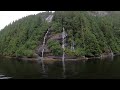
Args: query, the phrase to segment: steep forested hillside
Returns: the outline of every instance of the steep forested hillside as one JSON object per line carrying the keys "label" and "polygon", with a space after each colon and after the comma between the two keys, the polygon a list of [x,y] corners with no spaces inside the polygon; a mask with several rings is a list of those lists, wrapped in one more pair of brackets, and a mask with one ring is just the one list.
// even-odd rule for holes
{"label": "steep forested hillside", "polygon": [[[78,12],[77,11],[73,12],[69,11],[70,12],[55,12],[55,14],[53,20],[54,26],[56,26],[54,30],[59,30],[59,28],[62,24],[61,22],[61,18],[63,18],[63,26],[65,29],[68,35],[67,40],[67,46],[66,53],[68,53],[70,55],[80,56],[83,55],[90,56],[95,55],[99,55],[102,53],[112,52],[116,53],[120,52],[120,25],[119,27],[120,21],[120,13],[116,12],[105,12],[109,14],[108,15],[102,16],[96,15],[96,17],[88,14],[88,13],[84,11]],[[75,50],[70,50],[71,46],[74,41],[74,46]],[[60,30],[62,30],[61,28]]]}
{"label": "steep forested hillside", "polygon": [[45,20],[47,16],[50,16],[48,15],[52,13],[45,12],[43,13],[42,13],[35,15],[31,15],[23,18],[10,24],[7,26],[1,31],[0,32],[0,53],[4,55],[15,56],[25,56],[32,57],[34,53],[36,48],[42,41],[44,34],[46,31],[48,27],[48,25],[46,21]]}
{"label": "steep forested hillside", "polygon": [[[120,13],[118,12],[111,11],[107,12],[102,12],[102,14],[94,12],[80,11],[56,11],[53,15],[53,19],[51,23],[47,23],[44,19],[48,17],[51,13],[48,12],[40,14],[28,16],[21,19],[7,26],[1,31],[0,32],[0,53],[4,55],[15,56],[23,56],[32,57],[35,52],[36,48],[38,47],[41,42],[42,45],[43,38],[46,31],[49,25],[51,24],[51,28],[52,30],[50,35],[55,36],[61,33],[62,33],[62,27],[64,27],[67,35],[65,42],[66,42],[65,48],[66,47],[65,51],[66,55],[79,57],[80,56],[98,56],[103,53],[111,53],[109,52],[119,53],[120,51]],[[53,37],[50,37],[47,42],[48,49],[50,50],[53,55],[57,56],[62,54],[62,50],[61,43],[58,39],[50,39]]]}

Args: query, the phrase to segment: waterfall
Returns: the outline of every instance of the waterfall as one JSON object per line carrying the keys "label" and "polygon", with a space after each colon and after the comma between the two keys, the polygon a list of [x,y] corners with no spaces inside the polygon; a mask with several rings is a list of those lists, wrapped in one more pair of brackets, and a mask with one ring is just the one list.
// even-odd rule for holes
{"label": "waterfall", "polygon": [[[43,72],[45,73],[45,68],[44,61],[43,56],[44,58],[45,45],[47,36],[50,30],[50,28],[48,28],[47,32],[45,34],[42,46],[42,49],[41,54],[42,52],[41,57],[39,55],[38,60],[38,61],[41,60]],[[53,15],[49,15],[46,19],[46,20],[48,23],[52,21]]]}
{"label": "waterfall", "polygon": [[51,22],[53,17],[53,15],[49,15],[46,19],[47,22]]}
{"label": "waterfall", "polygon": [[44,61],[43,57],[44,57],[45,45],[47,36],[50,30],[51,29],[48,29],[44,37],[42,48],[43,48],[42,51],[41,60],[43,72],[45,73],[45,67],[44,62],[43,59]]}
{"label": "waterfall", "polygon": [[74,51],[75,49],[74,44],[75,46],[74,40],[71,44],[71,51]]}
{"label": "waterfall", "polygon": [[45,48],[46,39],[48,34],[50,30],[51,29],[48,29],[44,37],[42,48],[43,48],[42,53],[42,59],[43,59]]}
{"label": "waterfall", "polygon": [[65,52],[64,54],[65,46],[65,31],[63,26],[62,38],[62,42],[63,54],[62,61],[64,61],[64,60]]}
{"label": "waterfall", "polygon": [[[42,53],[42,62],[43,60],[45,48],[46,39],[48,34],[50,30],[49,27],[44,37],[42,48],[43,48]],[[53,15],[49,15],[46,19],[47,22],[51,22],[53,17]]]}
{"label": "waterfall", "polygon": [[[65,38],[67,35],[65,32],[65,30],[63,26],[62,38],[62,42],[63,54],[62,59],[63,69],[63,73],[65,76],[65,51],[64,53],[65,49]],[[64,78],[65,78],[65,77],[64,76]]]}

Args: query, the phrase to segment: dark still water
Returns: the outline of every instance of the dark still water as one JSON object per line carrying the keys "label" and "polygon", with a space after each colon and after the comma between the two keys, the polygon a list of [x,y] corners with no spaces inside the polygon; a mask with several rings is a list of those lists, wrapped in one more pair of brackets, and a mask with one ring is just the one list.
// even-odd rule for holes
{"label": "dark still water", "polygon": [[70,79],[120,79],[120,56],[116,56],[113,58],[109,58],[102,60],[96,60],[78,61],[66,61],[65,64],[65,68],[63,68],[62,64],[63,63],[59,61],[52,63],[46,63],[45,66],[45,70],[43,73],[43,69],[41,63],[32,62],[28,61],[24,61],[18,60],[8,59],[0,57],[0,79],[5,79],[10,77],[12,79],[65,79],[63,78]]}

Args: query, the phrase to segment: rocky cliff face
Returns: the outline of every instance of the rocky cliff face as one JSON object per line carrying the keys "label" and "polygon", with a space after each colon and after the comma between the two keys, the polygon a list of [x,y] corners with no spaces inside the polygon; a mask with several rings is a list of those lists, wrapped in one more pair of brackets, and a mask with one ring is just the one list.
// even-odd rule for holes
{"label": "rocky cliff face", "polygon": [[93,16],[103,16],[115,14],[120,14],[120,12],[118,11],[87,11],[88,13],[89,14]]}
{"label": "rocky cliff face", "polygon": [[105,16],[109,14],[109,12],[105,11],[88,11],[88,14],[95,16]]}

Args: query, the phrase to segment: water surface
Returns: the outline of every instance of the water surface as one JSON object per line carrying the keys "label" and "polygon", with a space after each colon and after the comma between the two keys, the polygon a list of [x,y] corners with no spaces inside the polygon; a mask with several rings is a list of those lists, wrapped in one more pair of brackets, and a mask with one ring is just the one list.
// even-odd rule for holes
{"label": "water surface", "polygon": [[52,63],[45,63],[45,70],[44,72],[41,63],[27,61],[23,61],[14,59],[9,59],[1,57],[0,58],[0,79],[2,79],[2,74],[3,75],[4,75],[3,77],[13,77],[10,79],[120,79],[120,56],[116,56],[113,58],[109,58],[101,60],[97,59],[90,60],[84,61],[85,60],[79,61],[65,61],[65,67],[64,69],[61,61],[59,61]]}

